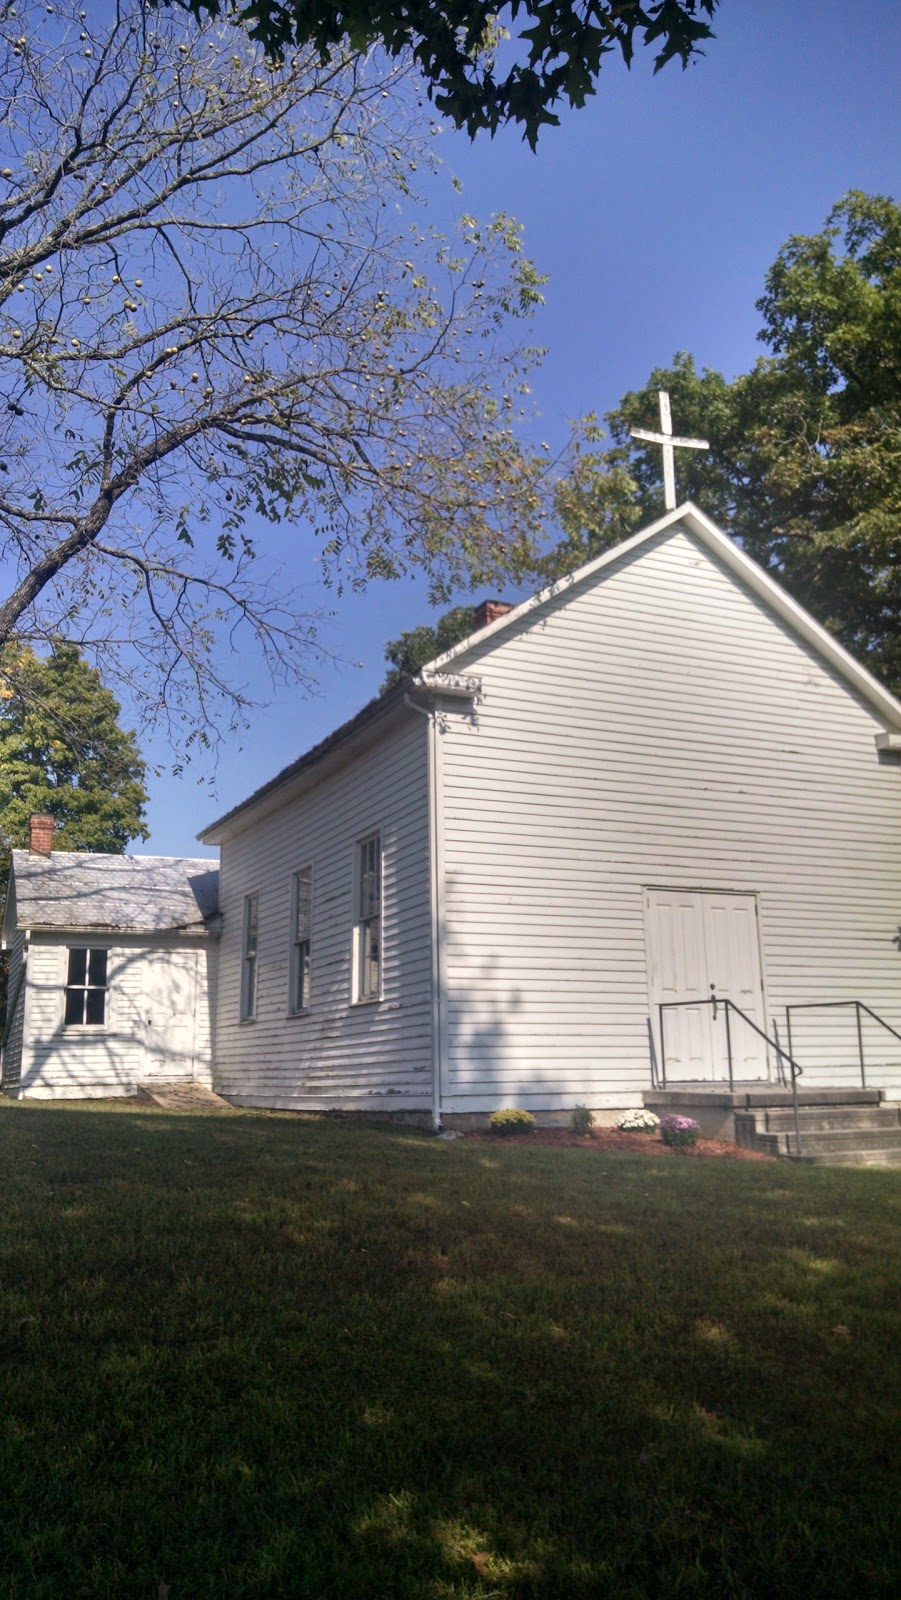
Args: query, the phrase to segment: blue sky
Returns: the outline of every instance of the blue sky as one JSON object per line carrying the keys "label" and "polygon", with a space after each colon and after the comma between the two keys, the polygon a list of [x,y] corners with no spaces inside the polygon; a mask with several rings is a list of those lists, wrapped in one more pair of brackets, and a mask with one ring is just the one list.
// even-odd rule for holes
{"label": "blue sky", "polygon": [[[526,249],[550,280],[530,340],[549,348],[533,386],[543,437],[562,447],[569,417],[607,410],[679,349],[730,375],[747,368],[758,354],[756,301],[768,266],[789,234],[817,232],[830,208],[849,187],[901,197],[901,4],[895,0],[725,0],[706,58],[683,73],[675,66],[653,79],[649,62],[639,61],[629,74],[611,60],[594,101],[542,135],[535,156],[513,131],[470,145],[464,135],[448,131],[440,139],[445,162],[464,182],[459,208],[482,216],[503,209],[524,223]],[[379,688],[385,640],[431,616],[422,581],[375,585],[364,596],[313,598],[334,612],[322,632],[337,661],[321,671],[319,693],[309,698],[287,691],[254,715],[253,727],[224,750],[215,773],[189,767],[180,778],[162,775],[151,782],[150,841],[139,848],[160,853],[199,853],[194,833],[357,710]],[[143,739],[146,756],[164,769],[171,758],[165,747]],[[248,662],[248,683],[262,696],[267,687]],[[286,557],[296,533],[282,535]],[[267,531],[269,550],[280,542]]]}

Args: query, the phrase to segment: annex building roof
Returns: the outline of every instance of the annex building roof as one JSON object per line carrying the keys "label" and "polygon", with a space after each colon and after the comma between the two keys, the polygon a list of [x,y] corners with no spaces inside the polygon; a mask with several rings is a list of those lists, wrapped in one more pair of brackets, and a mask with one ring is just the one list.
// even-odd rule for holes
{"label": "annex building roof", "polygon": [[187,932],[204,935],[210,932],[209,922],[218,913],[218,866],[208,858],[186,858],[57,851],[44,855],[27,849],[12,852],[11,890],[4,929],[7,936],[16,928],[73,931],[111,931],[140,933]]}

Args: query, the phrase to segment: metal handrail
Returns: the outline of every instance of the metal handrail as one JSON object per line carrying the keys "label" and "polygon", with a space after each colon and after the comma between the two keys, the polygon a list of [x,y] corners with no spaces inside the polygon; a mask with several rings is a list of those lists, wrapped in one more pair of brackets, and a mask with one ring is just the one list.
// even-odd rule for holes
{"label": "metal handrail", "polygon": [[839,1008],[853,1006],[855,1011],[859,1066],[861,1078],[861,1087],[866,1088],[866,1072],[861,1012],[865,1013],[901,1042],[901,1033],[865,1003],[857,999],[849,999],[827,1002],[810,1002],[794,1003],[785,1007],[786,1023],[789,1051],[792,1043],[791,1024],[791,1013],[802,1010]]}
{"label": "metal handrail", "polygon": [[803,1074],[803,1068],[794,1060],[790,1049],[785,1049],[778,1040],[771,1037],[730,998],[713,995],[704,999],[676,1002],[658,1002],[660,1029],[660,1061],[659,1066],[660,1086],[666,1088],[666,1068],[664,1022],[664,1011],[687,1006],[711,1006],[714,1020],[720,1007],[724,1010],[726,1025],[727,1056],[729,1071],[729,1082],[730,1092],[734,1087],[734,1076],[731,1033],[729,1018],[730,1010],[735,1012],[776,1052],[777,1060],[788,1062],[794,1079]]}
{"label": "metal handrail", "polygon": [[865,1003],[858,1000],[855,1003],[858,1009],[863,1011],[880,1024],[883,1028],[901,1041],[901,1033],[889,1024],[884,1019]]}
{"label": "metal handrail", "polygon": [[[797,1079],[801,1074],[802,1069],[796,1067],[795,1063],[791,1063],[791,1087],[796,1146],[796,1155],[800,1158],[802,1154],[802,1145],[797,1086]],[[777,1063],[784,1084],[785,1080],[784,1071],[782,1067],[783,1053],[780,1048]],[[779,1041],[778,1025],[774,1016],[772,1025],[775,1038]]]}
{"label": "metal handrail", "polygon": [[648,1038],[652,1089],[657,1089],[662,1087],[659,1070],[657,1062],[656,1049],[651,1018],[646,1018]]}
{"label": "metal handrail", "polygon": [[[734,1091],[734,1078],[730,1010],[734,1011],[776,1052],[777,1066],[784,1083],[783,1062],[787,1062],[791,1071],[791,1086],[795,1128],[796,1150],[798,1157],[802,1155],[797,1079],[803,1075],[803,1070],[791,1054],[789,1029],[789,1050],[784,1049],[779,1041],[777,1025],[773,1023],[775,1038],[771,1037],[730,998],[713,995],[702,1000],[658,1003],[660,1031],[660,1060],[656,1070],[660,1088],[666,1088],[666,1061],[664,1027],[664,1010],[687,1006],[711,1005],[714,1021],[719,1007],[724,1009],[730,1093]],[[649,1033],[653,1047],[652,1032],[648,1018]],[[652,1047],[652,1074],[655,1065]]]}

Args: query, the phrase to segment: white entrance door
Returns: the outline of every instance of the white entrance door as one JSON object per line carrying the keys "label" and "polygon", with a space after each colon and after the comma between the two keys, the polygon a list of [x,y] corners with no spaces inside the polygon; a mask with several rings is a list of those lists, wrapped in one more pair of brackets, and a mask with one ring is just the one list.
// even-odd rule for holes
{"label": "white entrance door", "polygon": [[743,1081],[768,1078],[768,1054],[765,1042],[735,1011],[729,1011],[727,1031],[726,1007],[718,1007],[715,1017],[709,998],[728,999],[759,1027],[765,1027],[756,898],[754,894],[696,890],[645,889],[644,899],[650,999],[655,1038],[660,1052],[660,1004],[682,1002],[664,1013],[665,1073],[667,1080],[728,1081],[730,1042],[734,1080]]}
{"label": "white entrance door", "polygon": [[196,986],[197,982],[197,954],[193,950],[153,951],[146,959],[142,973],[142,995],[144,1012],[146,1057],[148,1076],[163,1081],[192,1077],[194,1069]]}

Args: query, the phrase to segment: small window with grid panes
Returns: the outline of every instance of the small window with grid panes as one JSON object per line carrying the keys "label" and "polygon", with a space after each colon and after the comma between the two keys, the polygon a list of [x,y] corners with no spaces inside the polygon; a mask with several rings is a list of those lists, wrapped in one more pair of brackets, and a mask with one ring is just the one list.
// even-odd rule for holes
{"label": "small window with grid panes", "polygon": [[104,1026],[106,1019],[108,951],[104,948],[71,947],[68,951],[64,1020],[66,1026]]}

